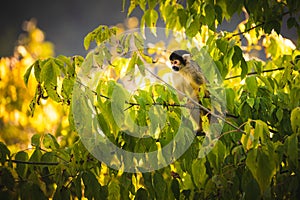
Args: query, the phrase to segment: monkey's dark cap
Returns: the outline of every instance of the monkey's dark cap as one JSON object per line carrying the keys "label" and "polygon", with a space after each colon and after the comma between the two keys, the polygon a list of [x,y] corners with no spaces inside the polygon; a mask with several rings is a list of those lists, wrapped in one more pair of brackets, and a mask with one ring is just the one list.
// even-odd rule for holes
{"label": "monkey's dark cap", "polygon": [[184,65],[186,64],[185,61],[182,56],[185,54],[189,54],[191,53],[185,50],[177,50],[173,51],[170,55],[169,60],[173,61],[174,60],[178,60]]}

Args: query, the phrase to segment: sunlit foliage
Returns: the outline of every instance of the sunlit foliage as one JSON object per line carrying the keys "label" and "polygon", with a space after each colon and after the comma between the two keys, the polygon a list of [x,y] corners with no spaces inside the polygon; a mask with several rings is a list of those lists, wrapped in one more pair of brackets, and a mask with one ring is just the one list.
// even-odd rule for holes
{"label": "sunlit foliage", "polygon": [[[0,144],[0,189],[1,195],[11,199],[48,199],[82,199],[238,199],[299,199],[299,176],[300,91],[300,52],[292,42],[279,34],[283,17],[289,15],[288,26],[300,29],[296,14],[300,8],[300,1],[225,1],[176,1],[172,0],[160,1],[131,0],[127,11],[129,16],[138,8],[144,12],[138,24],[135,18],[128,20],[129,26],[110,27],[101,25],[86,36],[83,42],[86,49],[95,44],[95,48],[84,57],[80,56],[68,57],[61,55],[54,57],[52,46],[44,40],[44,35],[32,22],[28,22],[26,28],[28,35],[20,40],[13,58],[1,58],[1,91],[4,97],[1,102],[1,117],[3,129],[2,140]],[[145,89],[136,90],[128,101],[129,92],[118,81],[123,77],[133,77],[137,73],[144,77],[147,71],[144,64],[157,62],[148,55],[157,52],[165,62],[166,56],[162,50],[168,48],[165,43],[152,44],[146,53],[140,49],[146,49],[141,39],[142,35],[132,34],[110,42],[111,37],[138,25],[143,31],[145,27],[150,27],[152,33],[156,35],[157,29],[156,25],[158,18],[165,22],[165,28],[183,33],[198,45],[190,49],[192,53],[200,51],[208,53],[217,67],[223,80],[222,85],[226,92],[226,111],[234,117],[218,116],[217,126],[225,122],[220,135],[213,137],[195,136],[185,153],[171,164],[158,170],[141,174],[144,160],[132,159],[132,162],[141,162],[141,167],[133,174],[111,168],[94,158],[82,143],[85,139],[78,139],[78,132],[87,130],[96,121],[113,144],[127,151],[136,152],[156,151],[172,141],[174,149],[182,147],[173,140],[181,120],[186,120],[186,113],[177,108],[186,104],[178,100],[172,89],[165,84],[152,85],[145,81]],[[217,26],[225,19],[229,19],[236,13],[246,13],[246,20],[240,23],[234,32],[216,31]],[[19,142],[19,136],[25,131],[34,134],[31,138],[29,151],[25,146],[18,151],[10,150],[9,145]],[[136,131],[134,124],[150,128],[145,130],[147,138],[129,137],[121,127],[126,127],[128,131]],[[107,46],[103,45],[103,41],[108,41],[116,50],[131,54],[127,58],[113,57]],[[78,71],[87,77],[87,81],[92,80],[89,76],[99,76],[92,89],[78,78]],[[88,74],[93,67],[108,67],[108,73],[100,74]],[[206,154],[200,143],[204,141],[213,141],[214,147]],[[73,91],[76,84],[83,91],[89,91],[74,100]],[[158,163],[162,163],[174,155],[164,154],[154,156]],[[83,115],[74,116],[68,111],[78,104],[83,106],[78,108]],[[106,150],[101,141],[91,149],[100,152]],[[109,165],[121,163],[123,158],[116,155]],[[161,118],[167,121],[168,126],[161,128],[159,121],[154,121]],[[193,131],[189,122],[183,131],[187,135]],[[18,136],[11,138],[12,129],[18,130]],[[151,110],[152,105],[161,106],[159,110]],[[189,46],[188,41],[179,41],[181,45]],[[90,137],[88,142],[92,144],[94,138]],[[113,93],[114,89],[118,90],[118,96]],[[183,142],[189,142],[186,138],[182,137]],[[119,114],[115,117],[113,109]],[[197,57],[196,61],[205,62]],[[26,144],[26,138],[20,141]]]}

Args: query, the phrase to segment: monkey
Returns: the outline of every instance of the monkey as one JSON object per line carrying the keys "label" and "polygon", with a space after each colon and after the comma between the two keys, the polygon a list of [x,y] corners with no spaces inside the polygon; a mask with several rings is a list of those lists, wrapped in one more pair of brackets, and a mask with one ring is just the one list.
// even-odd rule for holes
{"label": "monkey", "polygon": [[[199,65],[193,60],[192,60],[190,52],[189,52],[185,50],[175,50],[170,54],[169,59],[171,63],[172,69],[174,71],[179,73],[180,77],[176,78],[174,85],[176,89],[177,89],[186,83],[182,83],[182,81],[184,81],[190,85],[192,89],[192,97],[194,100],[195,98],[198,103],[202,105],[201,102],[200,95],[199,97],[199,92],[203,92],[204,94],[203,98],[209,98],[210,95],[208,90],[206,89],[206,85],[209,83],[203,74],[201,69]],[[196,135],[206,135],[203,131],[202,120],[201,116],[202,116],[208,113],[202,109],[194,111],[192,111],[192,117],[196,120],[194,121],[198,121],[198,128],[196,131]],[[200,90],[205,90],[203,91]]]}

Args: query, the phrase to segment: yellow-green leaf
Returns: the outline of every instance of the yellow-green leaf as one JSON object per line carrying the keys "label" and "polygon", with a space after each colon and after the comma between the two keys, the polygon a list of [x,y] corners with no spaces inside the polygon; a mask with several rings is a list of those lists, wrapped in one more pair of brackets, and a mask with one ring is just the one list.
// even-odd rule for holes
{"label": "yellow-green leaf", "polygon": [[296,107],[296,108],[292,110],[291,115],[291,119],[290,117],[292,129],[294,133],[300,133],[300,107]]}

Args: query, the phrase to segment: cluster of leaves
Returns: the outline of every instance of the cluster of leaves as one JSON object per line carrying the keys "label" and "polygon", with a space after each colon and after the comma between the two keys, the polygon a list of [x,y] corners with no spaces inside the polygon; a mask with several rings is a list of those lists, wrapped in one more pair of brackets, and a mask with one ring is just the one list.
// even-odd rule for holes
{"label": "cluster of leaves", "polygon": [[[21,35],[15,48],[14,54],[10,57],[4,57],[0,58],[0,66],[1,70],[0,75],[0,91],[1,97],[0,104],[1,110],[0,115],[1,133],[0,140],[14,148],[26,147],[30,140],[31,135],[37,132],[51,131],[60,126],[65,128],[65,124],[59,123],[68,120],[63,114],[65,110],[58,106],[50,100],[46,104],[44,100],[40,105],[33,117],[29,117],[28,106],[35,94],[36,86],[37,86],[36,81],[32,79],[27,82],[27,88],[24,83],[23,76],[29,65],[37,59],[44,59],[53,56],[54,52],[52,43],[44,40],[44,34],[40,29],[36,27],[36,23],[33,19],[29,21],[25,22],[23,26],[25,33]],[[43,121],[47,121],[47,123],[43,123]]]}
{"label": "cluster of leaves", "polygon": [[[287,22],[288,28],[295,27],[300,34],[299,18],[297,20],[297,13],[300,8],[300,4],[297,0],[279,1],[272,0],[270,1],[254,1],[250,0],[244,1],[234,0],[236,1],[219,0],[215,2],[213,1],[189,0],[185,1],[167,0],[160,1],[148,0],[131,0],[128,10],[128,16],[132,14],[133,11],[139,7],[144,13],[141,20],[141,27],[147,26],[150,27],[155,27],[160,13],[160,16],[165,23],[167,29],[174,30],[180,30],[184,28],[187,35],[191,37],[195,36],[199,32],[199,28],[203,25],[208,26],[211,30],[215,31],[218,24],[222,23],[224,19],[229,20],[236,14],[240,14],[245,11],[249,18],[246,24],[246,30],[258,27],[261,27],[266,33],[270,33],[273,29],[278,33],[280,33],[284,17],[288,15]],[[123,0],[123,5],[124,7],[127,1]]]}
{"label": "cluster of leaves", "polygon": [[[299,51],[285,44],[283,38],[271,29],[279,32],[278,26],[285,14],[283,8],[289,8],[289,26],[299,27],[294,14],[300,7],[297,1],[265,1],[255,4],[249,1],[218,1],[214,3],[210,1],[187,1],[185,5],[172,1],[154,1],[132,0],[128,10],[129,16],[138,5],[144,12],[140,25],[153,27],[158,19],[158,9],[168,29],[180,31],[184,29],[187,36],[192,37],[200,43],[202,49],[208,52],[224,80],[222,84],[226,91],[227,104],[225,109],[236,118],[227,118],[221,134],[214,143],[214,148],[204,156],[202,144],[206,137],[198,136],[194,138],[186,152],[178,159],[168,166],[155,171],[144,173],[126,173],[121,170],[117,171],[96,160],[87,150],[80,140],[65,148],[58,143],[56,138],[50,134],[37,134],[32,137],[31,143],[33,147],[31,152],[21,151],[12,155],[4,143],[0,143],[0,168],[1,172],[0,185],[1,195],[11,199],[27,199],[38,198],[68,199],[72,197],[94,199],[238,199],[297,199],[299,195],[300,172],[299,167],[300,99],[300,70]],[[32,114],[40,100],[47,97],[57,102],[71,107],[80,103],[84,116],[74,116],[70,113],[69,118],[72,129],[94,127],[90,124],[96,120],[109,140],[120,148],[133,152],[145,152],[154,151],[171,142],[179,125],[183,121],[180,104],[172,89],[163,84],[153,85],[144,90],[137,90],[132,96],[116,81],[123,76],[132,76],[137,72],[144,76],[147,71],[144,64],[152,60],[141,51],[144,47],[138,35],[126,36],[117,41],[116,52],[120,51],[126,54],[130,51],[130,45],[134,44],[136,50],[128,58],[114,58],[103,43],[116,33],[114,28],[100,26],[88,35],[84,42],[85,47],[89,48],[90,42],[95,41],[98,47],[87,55],[85,59],[80,56],[69,58],[62,56],[37,61],[29,67],[24,76],[26,85],[33,70],[37,83],[36,92],[30,105]],[[214,32],[217,23],[221,23],[224,18],[228,19],[236,12],[241,12],[244,7],[250,17],[244,25],[245,36],[254,30],[256,38],[265,38],[263,46],[269,60],[246,59],[239,40],[239,35],[234,33],[218,34]],[[121,125],[136,133],[134,124],[144,127],[149,126],[147,138],[130,137],[121,129]],[[90,88],[91,70],[102,67],[111,73],[91,74],[98,77],[95,88]],[[73,102],[74,85],[89,92],[86,99],[83,93],[81,102]],[[258,41],[248,39],[249,50]],[[164,127],[156,119],[162,119],[169,125]],[[192,129],[188,125],[185,130],[186,134],[191,133]],[[156,156],[157,160],[161,162],[167,158]],[[101,151],[102,145],[95,146],[95,150]],[[77,122],[88,122],[83,126],[78,126]],[[77,78],[87,75],[87,81]],[[174,149],[182,147],[175,143]],[[90,118],[85,117],[94,110]],[[116,163],[122,159],[115,157]],[[256,30],[252,29],[254,22]],[[117,90],[117,95],[112,92]],[[192,53],[197,49],[191,49]]]}

